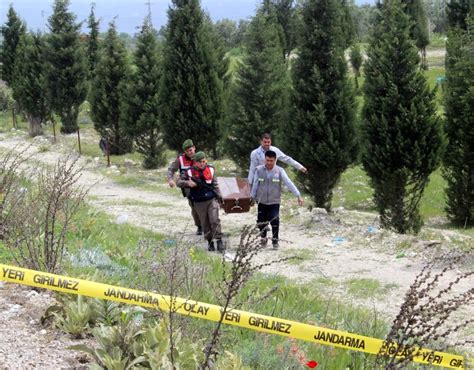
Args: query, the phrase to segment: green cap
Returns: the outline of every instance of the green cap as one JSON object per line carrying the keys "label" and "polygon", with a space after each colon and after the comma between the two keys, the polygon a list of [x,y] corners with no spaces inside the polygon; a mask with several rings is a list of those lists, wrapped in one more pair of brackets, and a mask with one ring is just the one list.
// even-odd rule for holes
{"label": "green cap", "polygon": [[194,160],[192,161],[199,161],[206,158],[206,154],[202,151],[200,151],[196,153],[192,159]]}
{"label": "green cap", "polygon": [[184,141],[182,145],[182,149],[185,150],[186,150],[194,146],[193,141],[190,139],[188,139]]}

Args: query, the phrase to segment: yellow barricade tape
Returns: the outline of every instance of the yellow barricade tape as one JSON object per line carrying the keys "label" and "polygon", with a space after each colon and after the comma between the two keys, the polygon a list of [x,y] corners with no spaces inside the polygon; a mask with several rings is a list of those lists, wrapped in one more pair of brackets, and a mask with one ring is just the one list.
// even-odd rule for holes
{"label": "yellow barricade tape", "polygon": [[[379,339],[278,318],[253,313],[244,311],[231,309],[224,313],[223,323],[250,329],[270,334],[275,334],[325,345],[373,354],[378,354],[381,348],[388,354],[397,353],[403,357],[403,350],[396,347],[385,345],[383,340]],[[6,265],[0,264],[0,280],[36,287],[108,300],[169,311],[172,304],[169,296],[146,292],[84,280]],[[223,312],[223,308],[219,306],[175,297],[173,309],[177,313],[211,321],[219,321]],[[433,351],[426,349],[421,349],[413,361],[420,363],[459,369],[464,369],[464,360],[462,356]]]}

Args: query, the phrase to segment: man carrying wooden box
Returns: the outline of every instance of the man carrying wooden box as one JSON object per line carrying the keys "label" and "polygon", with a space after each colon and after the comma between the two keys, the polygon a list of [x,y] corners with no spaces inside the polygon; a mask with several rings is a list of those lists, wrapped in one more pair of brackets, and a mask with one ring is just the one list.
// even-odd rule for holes
{"label": "man carrying wooden box", "polygon": [[222,202],[222,196],[219,187],[214,167],[207,164],[207,159],[204,152],[200,151],[193,156],[194,165],[186,171],[186,175],[178,180],[177,185],[182,188],[189,188],[189,193],[188,197],[197,213],[202,226],[205,239],[208,241],[208,250],[213,252],[216,248],[213,239],[215,239],[217,244],[217,249],[220,253],[224,251],[224,245],[222,240],[221,223],[219,217],[219,202]]}
{"label": "man carrying wooden box", "polygon": [[271,150],[265,151],[265,164],[256,167],[253,178],[253,182],[251,190],[251,197],[258,205],[257,224],[260,230],[261,241],[262,245],[267,245],[267,239],[266,237],[267,233],[266,226],[270,223],[272,230],[272,244],[274,249],[279,249],[279,214],[281,199],[281,192],[282,184],[285,184],[294,195],[298,197],[298,205],[303,206],[303,199],[299,191],[290,179],[283,168],[276,165],[277,157],[276,153]]}

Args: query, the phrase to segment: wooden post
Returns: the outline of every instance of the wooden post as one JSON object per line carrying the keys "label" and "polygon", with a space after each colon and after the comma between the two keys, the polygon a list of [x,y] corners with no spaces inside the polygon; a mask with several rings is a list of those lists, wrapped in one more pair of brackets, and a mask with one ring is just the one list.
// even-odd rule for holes
{"label": "wooden post", "polygon": [[110,167],[110,154],[108,142],[107,143],[106,149],[107,161],[107,167]]}
{"label": "wooden post", "polygon": [[17,129],[17,121],[15,108],[13,105],[12,110],[12,116],[13,128]]}
{"label": "wooden post", "polygon": [[78,144],[79,154],[82,155],[81,148],[80,134],[80,130],[78,126],[77,134],[78,140]]}
{"label": "wooden post", "polygon": [[57,140],[56,135],[55,120],[54,116],[51,117],[53,132],[54,143],[55,145]]}

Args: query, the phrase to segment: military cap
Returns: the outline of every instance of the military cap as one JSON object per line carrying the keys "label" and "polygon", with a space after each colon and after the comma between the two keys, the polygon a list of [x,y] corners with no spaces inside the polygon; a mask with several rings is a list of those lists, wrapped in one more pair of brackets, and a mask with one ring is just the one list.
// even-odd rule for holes
{"label": "military cap", "polygon": [[190,139],[188,139],[184,141],[182,145],[182,149],[185,150],[186,150],[194,146],[193,141]]}
{"label": "military cap", "polygon": [[193,158],[193,161],[199,161],[206,158],[207,157],[205,153],[202,151],[200,151],[196,153]]}

